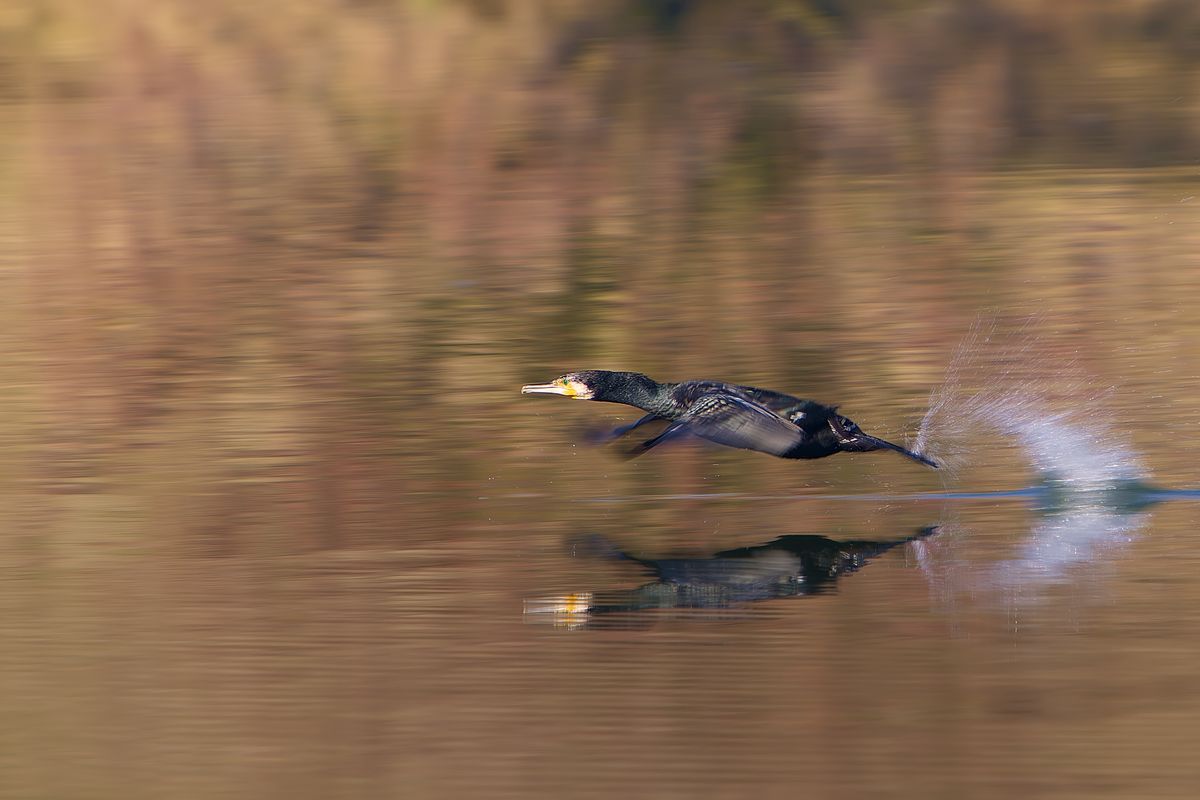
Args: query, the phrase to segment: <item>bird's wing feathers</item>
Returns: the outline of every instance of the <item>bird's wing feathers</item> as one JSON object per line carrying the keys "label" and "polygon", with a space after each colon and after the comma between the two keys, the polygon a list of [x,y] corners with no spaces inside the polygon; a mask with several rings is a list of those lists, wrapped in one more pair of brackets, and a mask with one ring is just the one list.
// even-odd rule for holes
{"label": "bird's wing feathers", "polygon": [[736,386],[738,392],[766,408],[777,413],[805,403],[802,399],[776,391],[749,386]]}
{"label": "bird's wing feathers", "polygon": [[754,450],[780,456],[806,440],[805,432],[792,423],[779,416],[763,405],[728,391],[709,391],[698,397],[678,422],[686,425],[687,431],[702,438],[730,447]]}
{"label": "bird's wing feathers", "polygon": [[800,422],[816,411],[821,411],[825,409],[821,404],[787,394],[771,390],[748,386],[737,386],[737,392],[784,418],[808,428],[808,424]]}

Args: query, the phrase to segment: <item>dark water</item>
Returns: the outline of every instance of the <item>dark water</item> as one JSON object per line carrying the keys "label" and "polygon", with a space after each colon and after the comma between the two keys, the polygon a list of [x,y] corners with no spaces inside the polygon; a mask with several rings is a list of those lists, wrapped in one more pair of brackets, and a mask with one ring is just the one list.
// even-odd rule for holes
{"label": "dark water", "polygon": [[[473,2],[261,4],[35,1],[0,9],[0,798],[689,798],[698,797],[1193,798],[1200,783],[1200,549],[1199,545],[1200,285],[1194,22],[1189,4],[871,3],[573,3]],[[935,472],[891,453],[851,454],[807,463],[697,446],[662,447],[633,462],[586,442],[588,431],[634,418],[621,407],[519,395],[520,385],[584,368],[637,369],[661,378],[716,377],[835,402],[867,431],[931,451],[947,468]]]}

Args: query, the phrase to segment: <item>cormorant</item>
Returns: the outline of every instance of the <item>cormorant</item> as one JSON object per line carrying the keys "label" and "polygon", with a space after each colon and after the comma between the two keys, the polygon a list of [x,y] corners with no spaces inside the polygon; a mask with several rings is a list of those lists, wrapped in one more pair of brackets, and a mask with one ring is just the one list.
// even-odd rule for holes
{"label": "cormorant", "polygon": [[637,446],[630,454],[636,456],[672,438],[688,433],[730,447],[753,450],[788,459],[816,459],[842,452],[858,452],[888,449],[936,469],[939,465],[930,458],[861,431],[853,421],[837,413],[835,407],[769,390],[706,379],[662,384],[640,373],[588,370],[569,373],[549,383],[524,385],[522,394],[549,394],[630,405],[647,412],[642,418],[611,431],[610,438],[617,438],[651,421],[664,420],[671,422],[661,433]]}

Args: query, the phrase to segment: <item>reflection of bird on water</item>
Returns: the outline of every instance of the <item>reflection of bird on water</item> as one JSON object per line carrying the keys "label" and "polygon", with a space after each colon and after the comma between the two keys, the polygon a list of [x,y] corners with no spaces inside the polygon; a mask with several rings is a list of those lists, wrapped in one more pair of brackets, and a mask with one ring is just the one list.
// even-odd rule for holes
{"label": "reflection of bird on water", "polygon": [[788,535],[765,544],[722,551],[708,557],[649,559],[632,556],[597,536],[589,541],[588,548],[599,555],[634,562],[651,571],[657,579],[634,589],[579,593],[527,601],[526,613],[549,613],[555,616],[541,618],[573,626],[593,615],[661,608],[726,608],[740,604],[776,598],[815,594],[832,589],[838,578],[862,568],[867,562],[897,546],[936,534],[940,528],[931,525],[904,539],[888,541],[838,541],[815,535]]}
{"label": "reflection of bird on water", "polygon": [[862,432],[854,422],[836,412],[835,407],[765,389],[707,380],[661,383],[639,373],[589,370],[567,374],[549,383],[524,385],[521,393],[563,395],[571,398],[619,403],[643,409],[647,414],[631,424],[616,428],[609,436],[614,439],[654,420],[666,420],[671,422],[660,434],[639,444],[630,454],[637,455],[678,436],[690,434],[730,447],[753,450],[788,459],[816,459],[842,452],[893,450],[933,468],[939,466],[928,457]]}

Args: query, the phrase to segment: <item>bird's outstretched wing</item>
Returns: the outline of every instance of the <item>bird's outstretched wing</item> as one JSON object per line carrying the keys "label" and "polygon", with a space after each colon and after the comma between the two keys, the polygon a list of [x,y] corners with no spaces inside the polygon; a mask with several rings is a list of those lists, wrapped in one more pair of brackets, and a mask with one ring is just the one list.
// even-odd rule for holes
{"label": "bird's outstretched wing", "polygon": [[807,434],[801,429],[764,406],[738,394],[714,389],[696,398],[686,413],[674,422],[659,436],[645,442],[631,454],[637,455],[671,438],[685,434],[691,434],[725,446],[759,451],[780,457],[806,440]]}

